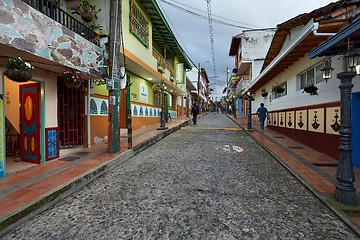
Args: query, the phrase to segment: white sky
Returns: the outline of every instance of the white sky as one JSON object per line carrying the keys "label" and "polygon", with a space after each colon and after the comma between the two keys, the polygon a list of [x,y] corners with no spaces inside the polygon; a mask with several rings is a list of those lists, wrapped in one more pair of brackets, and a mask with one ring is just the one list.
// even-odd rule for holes
{"label": "white sky", "polygon": [[[218,77],[214,80],[214,68],[210,40],[209,23],[207,19],[202,19],[191,14],[183,11],[167,3],[170,3],[207,18],[207,0],[156,0],[160,7],[178,41],[191,60],[197,65],[199,64],[205,68],[210,79],[210,87],[215,89],[211,96],[221,98],[223,89],[226,85],[226,67],[230,68],[229,79],[231,74],[231,70],[235,67],[234,58],[229,56],[229,51],[232,37],[242,32],[244,28],[232,27],[212,21],[213,30],[216,73]],[[307,13],[336,1],[324,0],[246,0],[211,0],[211,10],[214,20],[218,20],[228,23],[253,28],[274,28],[279,24],[284,22],[303,13]],[[187,74],[192,81],[197,81],[197,71],[195,68]]]}

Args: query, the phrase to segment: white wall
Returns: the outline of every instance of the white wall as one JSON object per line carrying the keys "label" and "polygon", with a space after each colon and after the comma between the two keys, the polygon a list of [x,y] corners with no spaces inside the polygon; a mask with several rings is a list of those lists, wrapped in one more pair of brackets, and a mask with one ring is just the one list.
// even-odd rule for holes
{"label": "white wall", "polygon": [[[341,58],[336,57],[332,58],[332,66],[334,70],[332,78],[327,81],[327,83],[324,81],[315,85],[318,87],[318,95],[313,96],[300,90],[297,90],[297,75],[305,70],[322,62],[323,58],[318,58],[310,60],[306,55],[268,83],[257,90],[253,106],[258,106],[262,101],[269,111],[282,109],[293,108],[338,101],[340,100],[340,93],[338,88],[340,81],[336,78],[336,74],[344,70]],[[272,99],[271,92],[272,86],[282,83],[287,80],[287,95],[276,99]],[[260,96],[262,88],[265,88],[269,93],[266,99]],[[253,107],[252,113],[256,112],[257,107]],[[359,89],[359,84],[357,84],[357,89]],[[354,78],[354,84],[356,81]]]}

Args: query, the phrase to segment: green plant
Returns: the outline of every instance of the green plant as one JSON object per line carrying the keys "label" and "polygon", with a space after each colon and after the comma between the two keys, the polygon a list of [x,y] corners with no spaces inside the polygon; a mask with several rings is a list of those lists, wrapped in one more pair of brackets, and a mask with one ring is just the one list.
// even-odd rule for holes
{"label": "green plant", "polygon": [[73,83],[77,83],[81,82],[80,75],[79,76],[80,72],[78,71],[73,70],[71,71],[64,71],[62,75],[63,80],[66,82]]}
{"label": "green plant", "polygon": [[276,84],[276,85],[272,87],[272,91],[274,92],[281,93],[285,91],[285,89],[283,85],[281,84]]}
{"label": "green plant", "polygon": [[33,69],[33,67],[30,63],[23,61],[20,57],[16,57],[14,58],[10,58],[6,64],[6,68],[12,70],[21,70],[19,71],[29,70]]}
{"label": "green plant", "polygon": [[[98,13],[102,10],[100,9],[96,10],[96,6],[95,5],[91,5],[88,1],[84,0],[80,0],[80,2],[75,1],[71,3],[71,10],[73,10],[72,14],[77,14],[83,17],[85,13],[86,14],[87,14],[89,18],[88,21],[89,22],[92,20],[92,17],[95,17],[97,20],[97,13]],[[85,18],[84,20],[86,21]],[[89,19],[91,18],[91,20]]]}
{"label": "green plant", "polygon": [[90,24],[91,29],[96,29],[103,30],[103,26],[99,24],[92,23],[91,26]]}

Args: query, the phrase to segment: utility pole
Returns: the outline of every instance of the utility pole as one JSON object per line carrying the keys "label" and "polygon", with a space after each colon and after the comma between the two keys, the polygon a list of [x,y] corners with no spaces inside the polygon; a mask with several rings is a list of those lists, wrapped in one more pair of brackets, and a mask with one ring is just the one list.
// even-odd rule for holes
{"label": "utility pole", "polygon": [[200,88],[199,90],[200,86],[200,82],[201,68],[200,64],[199,62],[198,69],[198,77],[197,86],[198,100],[198,105],[200,109]]}
{"label": "utility pole", "polygon": [[226,102],[226,112],[228,115],[228,109],[229,107],[228,104],[229,106],[228,101],[228,88],[229,82],[228,84],[229,78],[228,80],[229,76],[228,78],[229,73],[229,69],[227,66],[226,73],[227,78],[226,85],[226,94],[225,98]]}
{"label": "utility pole", "polygon": [[120,51],[119,34],[121,30],[120,28],[121,14],[119,6],[119,0],[111,0],[110,15],[110,50],[109,55],[110,65],[110,77],[112,78],[107,80],[107,88],[109,92],[108,100],[109,104],[108,129],[108,153],[115,153],[120,151],[120,125],[119,121],[120,117],[119,111],[120,93],[119,78],[120,80]]}

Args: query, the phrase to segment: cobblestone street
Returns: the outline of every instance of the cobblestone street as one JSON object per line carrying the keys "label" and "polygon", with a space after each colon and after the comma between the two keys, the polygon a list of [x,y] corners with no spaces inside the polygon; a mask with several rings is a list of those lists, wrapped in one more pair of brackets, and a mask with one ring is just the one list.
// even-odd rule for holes
{"label": "cobblestone street", "polygon": [[6,235],[2,239],[175,239],[331,239],[358,239],[344,223],[249,136],[223,114],[209,114],[199,118],[197,126],[191,125],[183,128],[143,151],[104,175],[50,209],[36,216],[21,227]]}

